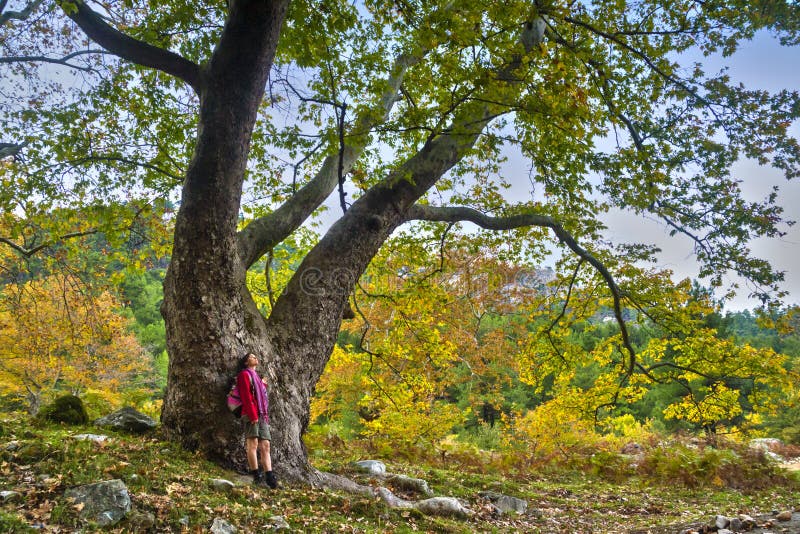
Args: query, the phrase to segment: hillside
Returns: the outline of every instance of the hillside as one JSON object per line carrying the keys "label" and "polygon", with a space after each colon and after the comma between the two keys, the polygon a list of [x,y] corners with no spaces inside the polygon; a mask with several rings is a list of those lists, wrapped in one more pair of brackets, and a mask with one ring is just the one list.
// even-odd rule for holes
{"label": "hillside", "polygon": [[[231,525],[239,532],[260,532],[277,527],[302,532],[647,532],[678,533],[692,526],[713,524],[718,514],[734,518],[744,513],[754,517],[759,527],[774,525],[773,532],[800,532],[794,521],[779,522],[771,512],[791,512],[799,507],[797,474],[769,460],[763,452],[739,447],[717,449],[700,443],[644,444],[640,453],[632,455],[586,450],[560,466],[500,466],[485,452],[441,451],[414,462],[398,458],[380,458],[392,472],[426,480],[434,495],[458,497],[470,512],[465,518],[438,517],[411,510],[389,508],[381,499],[285,484],[277,491],[253,488],[247,478],[219,467],[158,438],[158,430],[145,436],[120,434],[91,426],[31,425],[21,415],[2,421],[0,477],[0,532],[182,532],[228,532]],[[80,516],[86,505],[66,498],[75,487],[110,480],[122,481],[132,504],[122,521],[105,527]],[[426,498],[403,490],[385,479],[358,472],[352,462],[361,459],[359,449],[334,441],[310,451],[318,467],[348,476],[362,483],[392,487],[399,497],[417,500]],[[526,511],[503,513],[490,501],[497,496],[486,491],[526,501]],[[750,532],[765,532],[764,527]]]}

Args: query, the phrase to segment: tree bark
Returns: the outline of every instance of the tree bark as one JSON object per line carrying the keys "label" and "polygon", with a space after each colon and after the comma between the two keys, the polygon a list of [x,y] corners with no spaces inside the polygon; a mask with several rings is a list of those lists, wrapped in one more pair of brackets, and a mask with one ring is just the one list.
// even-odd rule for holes
{"label": "tree bark", "polygon": [[224,398],[235,374],[238,359],[247,352],[270,353],[263,318],[258,314],[244,286],[246,267],[238,255],[237,226],[242,188],[252,131],[273,59],[288,0],[233,0],[221,39],[210,61],[202,70],[202,79],[198,84],[201,104],[195,150],[185,178],[180,208],[177,214],[172,258],[165,278],[162,311],[165,320],[169,355],[168,384],[161,420],[167,435],[191,450],[199,449],[221,463],[233,464],[244,454],[239,424],[227,411]]}

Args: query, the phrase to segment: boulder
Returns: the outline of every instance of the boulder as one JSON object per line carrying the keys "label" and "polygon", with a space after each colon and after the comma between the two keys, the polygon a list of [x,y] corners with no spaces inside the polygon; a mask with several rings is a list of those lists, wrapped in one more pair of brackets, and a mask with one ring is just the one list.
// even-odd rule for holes
{"label": "boulder", "polygon": [[127,517],[127,524],[133,532],[146,532],[153,528],[157,522],[154,514],[150,512],[142,512],[134,509]]}
{"label": "boulder", "polygon": [[500,512],[505,513],[515,512],[518,514],[526,513],[528,505],[527,501],[517,498],[490,491],[479,492],[479,496],[489,500]]}
{"label": "boulder", "polygon": [[783,445],[783,443],[780,439],[774,438],[757,438],[750,440],[749,445],[750,448],[762,450],[767,451],[772,449]]}
{"label": "boulder", "polygon": [[209,484],[210,484],[212,488],[218,491],[227,492],[231,491],[235,486],[234,482],[224,479],[218,479],[214,478],[209,480]]}
{"label": "boulder", "polygon": [[353,463],[360,471],[373,475],[382,476],[386,474],[386,465],[382,462],[374,460],[364,460]]}
{"label": "boulder", "polygon": [[739,530],[749,531],[756,527],[757,523],[755,519],[749,515],[745,514],[740,514],[738,517],[741,523],[741,527]]}
{"label": "boulder", "polygon": [[271,530],[290,530],[291,527],[284,517],[280,516],[271,516],[269,519],[271,525],[270,526]]}
{"label": "boulder", "polygon": [[120,431],[139,434],[145,433],[151,430],[157,426],[157,422],[151,418],[130,407],[125,407],[113,413],[100,418],[93,422],[97,426],[110,428]]}
{"label": "boulder", "polygon": [[224,519],[218,517],[214,519],[212,524],[209,531],[213,534],[235,534],[238,530]]}
{"label": "boulder", "polygon": [[731,523],[730,519],[725,516],[719,515],[717,515],[715,519],[715,525],[717,529],[723,529],[727,528],[730,524]]}
{"label": "boulder", "polygon": [[49,447],[44,442],[27,442],[29,443],[24,443],[15,451],[14,458],[17,463],[33,464],[42,460],[51,454]]}
{"label": "boulder", "polygon": [[131,509],[131,500],[126,486],[120,479],[114,479],[107,481],[71,488],[65,492],[65,497],[73,502],[79,510],[79,514],[82,519],[96,522],[100,526],[107,526],[114,525],[126,516]]}
{"label": "boulder", "polygon": [[779,521],[785,522],[787,521],[791,521],[793,513],[789,510],[785,510],[777,514],[775,518]]}

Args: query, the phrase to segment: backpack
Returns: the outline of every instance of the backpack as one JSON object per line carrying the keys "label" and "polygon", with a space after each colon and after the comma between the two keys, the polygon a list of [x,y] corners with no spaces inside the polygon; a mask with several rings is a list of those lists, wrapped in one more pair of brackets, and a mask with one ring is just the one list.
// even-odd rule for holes
{"label": "backpack", "polygon": [[[227,406],[230,412],[237,418],[241,417],[242,411],[242,401],[239,392],[236,378],[234,378],[233,384],[229,392],[226,397]],[[252,382],[250,385],[251,395],[255,396],[255,392]]]}
{"label": "backpack", "polygon": [[227,405],[228,408],[237,418],[241,416],[242,408],[242,401],[239,393],[238,388],[236,381],[234,383],[226,397]]}

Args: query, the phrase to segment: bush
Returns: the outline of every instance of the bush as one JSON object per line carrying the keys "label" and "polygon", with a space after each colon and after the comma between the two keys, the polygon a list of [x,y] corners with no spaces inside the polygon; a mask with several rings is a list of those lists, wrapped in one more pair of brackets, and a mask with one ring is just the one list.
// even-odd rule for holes
{"label": "bush", "polygon": [[634,474],[635,469],[631,459],[621,454],[605,451],[598,451],[590,457],[589,462],[591,472],[595,475],[611,482],[619,483],[625,480]]}
{"label": "bush", "polygon": [[89,420],[88,416],[81,399],[73,395],[65,395],[55,399],[52,403],[47,405],[41,409],[38,415],[40,419],[52,422],[80,425],[87,424]]}
{"label": "bush", "polygon": [[0,531],[14,534],[21,533],[35,533],[37,531],[29,526],[23,519],[4,511],[0,510]]}

